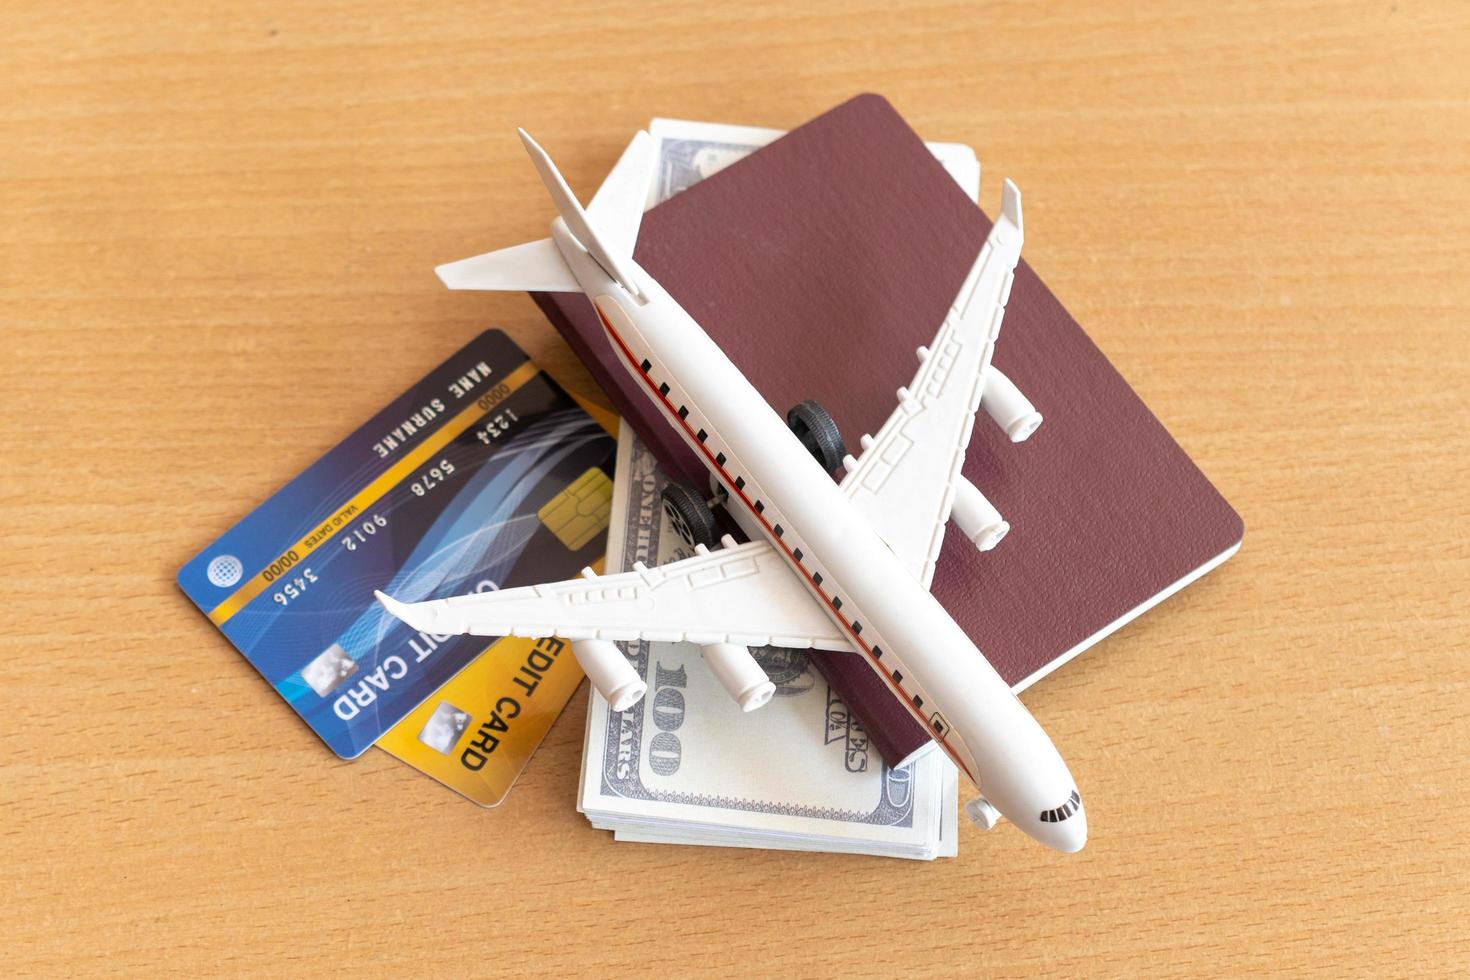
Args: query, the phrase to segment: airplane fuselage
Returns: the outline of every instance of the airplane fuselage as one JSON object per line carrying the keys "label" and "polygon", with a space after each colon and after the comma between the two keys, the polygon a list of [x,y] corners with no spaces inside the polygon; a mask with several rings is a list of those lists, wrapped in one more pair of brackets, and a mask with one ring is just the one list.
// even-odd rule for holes
{"label": "airplane fuselage", "polygon": [[1033,838],[1064,851],[1078,850],[1086,840],[1086,822],[1073,779],[1049,738],[946,610],[897,558],[839,486],[802,445],[783,420],[688,313],[643,270],[635,267],[639,292],[635,295],[608,276],[558,220],[553,226],[553,240],[596,309],[618,358],[728,494],[727,508],[748,534],[763,536],[781,554],[822,609],[944,751],[981,790],[988,802]]}

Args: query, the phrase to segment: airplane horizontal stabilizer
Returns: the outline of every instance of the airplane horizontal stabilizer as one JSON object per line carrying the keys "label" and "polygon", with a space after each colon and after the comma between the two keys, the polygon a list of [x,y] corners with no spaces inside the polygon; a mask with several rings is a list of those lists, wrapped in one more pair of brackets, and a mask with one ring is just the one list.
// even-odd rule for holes
{"label": "airplane horizontal stabilizer", "polygon": [[552,240],[547,238],[506,248],[438,266],[434,271],[450,289],[544,292],[579,292],[580,287]]}

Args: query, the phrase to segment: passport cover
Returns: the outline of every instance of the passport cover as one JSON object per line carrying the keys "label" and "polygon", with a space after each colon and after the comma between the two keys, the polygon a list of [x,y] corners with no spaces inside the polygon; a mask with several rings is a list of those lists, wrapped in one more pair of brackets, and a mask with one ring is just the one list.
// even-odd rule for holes
{"label": "passport cover", "polygon": [[[861,94],[653,208],[644,217],[634,257],[688,310],[780,414],[804,398],[816,398],[834,417],[852,453],[863,433],[875,433],[897,404],[895,390],[914,376],[917,347],[930,343],[991,225],[884,98]],[[1046,421],[1028,442],[1015,446],[980,413],[962,473],[994,503],[1013,529],[995,550],[980,554],[958,533],[948,531],[932,588],[1008,683],[1023,688],[1232,554],[1244,534],[1240,519],[1027,264],[1022,253],[994,361],[1036,405]],[[582,294],[540,293],[533,298],[671,475],[704,489],[708,473],[617,362],[589,301]],[[924,747],[926,736],[861,658],[815,651],[811,659],[866,727],[875,747],[891,765]]]}

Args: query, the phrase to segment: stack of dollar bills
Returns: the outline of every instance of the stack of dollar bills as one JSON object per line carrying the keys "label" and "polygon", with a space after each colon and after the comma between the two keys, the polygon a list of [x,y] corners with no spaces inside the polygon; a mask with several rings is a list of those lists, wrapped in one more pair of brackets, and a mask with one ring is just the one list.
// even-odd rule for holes
{"label": "stack of dollar bills", "polygon": [[[778,689],[774,700],[753,713],[743,714],[704,667],[698,646],[684,643],[634,643],[626,651],[648,685],[647,696],[627,711],[615,713],[597,692],[591,691],[578,807],[596,828],[613,831],[616,840],[856,853],[928,860],[957,854],[957,769],[933,747],[892,770],[869,745],[865,732],[799,650],[768,648],[752,651]],[[639,560],[652,567],[692,553],[663,517],[660,494],[666,480],[652,456],[624,424],[620,436],[606,568],[608,572],[626,570]],[[650,207],[782,135],[777,130],[655,119],[649,129],[659,144],[660,165],[649,203]],[[953,144],[929,144],[934,154],[973,200],[978,196],[980,165],[971,148]]]}

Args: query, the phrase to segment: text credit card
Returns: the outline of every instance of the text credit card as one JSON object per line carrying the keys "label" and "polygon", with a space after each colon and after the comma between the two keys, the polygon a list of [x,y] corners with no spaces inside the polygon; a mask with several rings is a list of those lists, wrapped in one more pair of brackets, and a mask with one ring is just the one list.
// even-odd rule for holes
{"label": "text credit card", "polygon": [[[429,635],[411,629],[383,610],[372,594],[377,589],[409,602],[570,578],[603,557],[616,441],[530,361],[505,334],[494,330],[483,333],[182,567],[178,584],[334,752],[347,759],[358,756],[494,643],[492,637]],[[559,657],[559,684],[569,695],[581,677],[573,658]]]}
{"label": "text credit card", "polygon": [[484,807],[501,803],[584,676],[567,642],[556,638],[533,639],[504,637],[382,737],[377,746]]}

